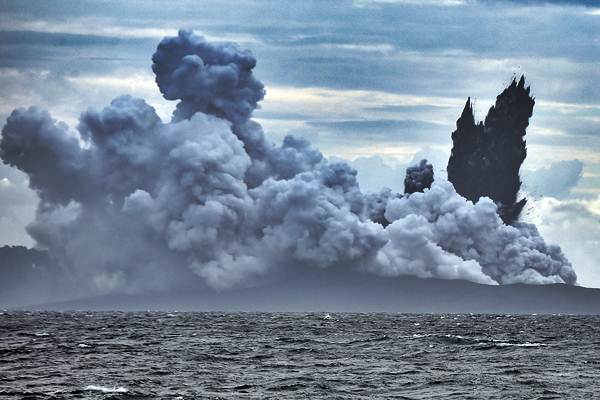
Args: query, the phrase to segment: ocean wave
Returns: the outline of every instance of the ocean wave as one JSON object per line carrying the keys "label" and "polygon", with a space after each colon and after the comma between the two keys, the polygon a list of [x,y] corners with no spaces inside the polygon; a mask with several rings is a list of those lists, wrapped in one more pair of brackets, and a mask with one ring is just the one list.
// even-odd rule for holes
{"label": "ocean wave", "polygon": [[[212,313],[182,313],[169,323],[157,323],[157,314],[105,312],[88,319],[85,314],[41,313],[31,316],[15,312],[5,324],[0,324],[0,399],[45,399],[146,400],[160,398],[165,400],[218,398],[276,398],[281,400],[304,398],[390,398],[399,394],[408,398],[466,398],[465,393],[473,389],[471,382],[480,381],[475,397],[484,399],[523,393],[532,398],[597,398],[598,336],[599,317],[544,317],[515,316],[515,320],[478,315],[476,320],[459,317],[462,327],[457,329],[453,314],[441,321],[437,315],[363,314],[329,314],[340,322],[323,321],[324,312],[310,314]],[[48,333],[50,337],[35,337],[33,333]],[[546,393],[546,389],[558,390],[559,394]],[[92,348],[80,348],[77,344],[87,344]]]}
{"label": "ocean wave", "polygon": [[508,341],[504,339],[498,339],[474,338],[453,334],[443,334],[430,333],[426,334],[413,334],[412,339],[433,338],[448,344],[461,344],[482,346],[490,348],[499,347],[540,347],[547,346],[547,344],[535,342],[520,342]]}
{"label": "ocean wave", "polygon": [[97,385],[89,385],[83,388],[83,390],[88,391],[93,391],[105,393],[127,393],[128,389],[124,387],[108,387]]}
{"label": "ocean wave", "polygon": [[512,347],[510,346],[519,347],[540,347],[547,346],[547,344],[539,343],[532,343],[528,342],[520,343],[502,342],[498,342],[494,344],[496,345],[494,346],[503,347]]}

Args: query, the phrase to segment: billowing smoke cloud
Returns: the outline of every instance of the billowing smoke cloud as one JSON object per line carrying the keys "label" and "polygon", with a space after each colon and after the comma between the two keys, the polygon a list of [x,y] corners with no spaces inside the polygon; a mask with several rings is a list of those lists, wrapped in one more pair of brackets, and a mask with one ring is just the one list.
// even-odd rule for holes
{"label": "billowing smoke cloud", "polygon": [[427,163],[427,160],[421,160],[418,165],[407,168],[404,183],[405,189],[405,193],[410,194],[417,192],[422,192],[426,189],[430,188],[434,180],[434,173],[432,164]]}
{"label": "billowing smoke cloud", "polygon": [[174,120],[189,118],[198,111],[216,115],[235,122],[241,122],[247,120],[265,93],[263,84],[253,76],[252,71],[257,62],[249,51],[242,50],[232,44],[215,45],[208,43],[201,37],[195,35],[190,31],[180,31],[178,36],[163,39],[153,57],[153,69],[159,89],[167,100],[180,100],[174,113]]}
{"label": "billowing smoke cloud", "polygon": [[251,54],[232,45],[212,45],[190,32],[182,31],[177,37],[162,40],[152,60],[157,82],[166,99],[180,100],[171,122],[162,122],[153,108],[142,100],[127,96],[117,97],[106,109],[85,111],[75,132],[53,119],[47,112],[34,108],[14,110],[3,129],[0,154],[4,162],[25,172],[41,200],[35,220],[28,228],[28,233],[78,281],[97,291],[154,289],[177,285],[196,275],[216,289],[255,284],[301,268],[358,269],[383,275],[408,275],[469,280],[486,284],[521,282],[533,283],[576,282],[572,268],[557,247],[547,246],[532,225],[505,226],[499,218],[496,205],[485,197],[475,204],[456,194],[452,185],[444,180],[433,184],[433,167],[425,162],[409,170],[407,195],[385,190],[367,196],[360,191],[355,170],[343,162],[329,162],[305,140],[288,135],[278,147],[266,141],[260,125],[249,118],[264,94],[263,85],[252,75],[255,61]]}
{"label": "billowing smoke cloud", "polygon": [[[450,255],[458,258],[462,263],[450,263],[445,274],[456,273],[462,268],[475,271],[467,266],[469,261],[476,261],[485,275],[502,284],[522,282],[537,283],[575,283],[576,276],[571,266],[557,246],[549,246],[543,240],[534,225],[521,223],[512,226],[504,224],[499,215],[496,204],[490,198],[483,198],[475,204],[457,195],[451,183],[447,181],[434,182],[430,190],[390,201],[384,216],[393,223],[387,229],[398,242],[411,243],[415,246],[407,259],[417,262],[422,258],[432,257],[438,260],[438,269]],[[442,271],[431,276],[443,275]],[[381,253],[386,254],[387,245]],[[423,274],[427,275],[426,269],[422,268]],[[405,239],[413,236],[414,240]]]}
{"label": "billowing smoke cloud", "polygon": [[[402,198],[403,194],[395,193],[390,189],[385,187],[377,193],[368,193],[364,195],[366,203],[366,211],[369,219],[381,225],[385,228],[391,223],[386,217],[385,214],[389,202],[393,199]],[[421,160],[417,165],[409,166],[406,170],[404,181],[404,193],[408,195],[417,192],[423,192],[431,187],[434,180],[433,166],[425,160]]]}
{"label": "billowing smoke cloud", "polygon": [[0,235],[6,245],[30,244],[32,241],[23,228],[28,223],[33,220],[38,202],[38,197],[33,191],[28,188],[29,180],[27,176],[20,171],[0,163],[0,197],[2,205],[0,208]]}

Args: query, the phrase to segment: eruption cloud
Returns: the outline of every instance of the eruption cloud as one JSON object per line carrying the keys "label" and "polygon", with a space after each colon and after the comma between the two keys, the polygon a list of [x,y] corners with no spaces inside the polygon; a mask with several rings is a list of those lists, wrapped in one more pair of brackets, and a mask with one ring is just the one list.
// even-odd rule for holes
{"label": "eruption cloud", "polygon": [[100,292],[158,289],[175,286],[195,275],[212,287],[218,289],[258,284],[309,268],[334,268],[340,271],[355,270],[387,276],[411,275],[449,279],[463,279],[486,284],[576,282],[575,272],[558,247],[547,245],[532,224],[505,225],[500,218],[497,204],[485,197],[471,201],[457,194],[451,182],[433,180],[433,167],[425,161],[407,171],[405,195],[385,189],[376,194],[361,193],[354,169],[342,162],[330,162],[305,139],[288,135],[279,146],[267,142],[261,127],[250,118],[265,93],[262,83],[252,74],[256,61],[250,52],[231,45],[213,45],[189,31],[180,31],[178,36],[162,39],[152,59],[158,87],[166,99],[179,101],[171,122],[163,122],[144,100],[126,96],[118,97],[102,110],[89,109],[82,114],[76,131],[53,119],[48,112],[34,108],[13,110],[2,131],[0,155],[5,163],[24,171],[41,200],[35,220],[26,228],[41,249],[45,249],[78,285]]}
{"label": "eruption cloud", "polygon": [[424,190],[430,188],[434,180],[433,165],[426,162],[428,160],[421,160],[418,165],[407,168],[404,182],[406,194],[411,194],[417,192],[424,192]]}
{"label": "eruption cloud", "polygon": [[474,202],[483,197],[489,197],[498,204],[500,216],[505,223],[511,224],[518,220],[519,215],[526,203],[526,199],[516,200],[521,186],[519,171],[527,153],[525,139],[526,130],[536,101],[530,96],[530,87],[525,87],[525,79],[523,75],[517,84],[516,78],[497,98],[495,105],[491,107],[484,122],[475,123],[470,97],[466,103],[461,116],[457,121],[457,129],[452,133],[453,147],[447,168],[448,180],[453,183],[459,194]]}

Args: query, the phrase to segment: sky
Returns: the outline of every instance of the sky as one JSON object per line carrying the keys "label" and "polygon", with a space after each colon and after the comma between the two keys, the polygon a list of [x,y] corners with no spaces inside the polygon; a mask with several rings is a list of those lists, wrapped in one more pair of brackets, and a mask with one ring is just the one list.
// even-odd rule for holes
{"label": "sky", "polygon": [[[179,28],[191,29],[213,42],[234,42],[252,51],[258,61],[254,73],[266,86],[266,96],[254,116],[270,139],[278,143],[289,133],[307,138],[329,158],[348,160],[357,170],[362,189],[376,191],[383,185],[401,191],[405,167],[426,156],[433,163],[437,176],[443,176],[451,145],[450,135],[468,96],[473,100],[476,118],[483,119],[496,96],[514,77],[524,74],[537,101],[527,134],[528,157],[522,169],[524,194],[530,199],[524,220],[535,223],[547,242],[559,244],[577,271],[579,285],[600,287],[600,272],[595,255],[600,239],[600,68],[600,8],[594,1],[356,0],[352,1],[304,1],[283,5],[278,1],[126,2],[106,1],[58,2],[0,1],[0,119],[4,122],[14,108],[35,105],[50,111],[53,117],[76,128],[80,114],[90,108],[101,108],[123,93],[146,99],[164,121],[169,120],[175,104],[164,99],[155,84],[150,59],[162,37],[176,34]],[[35,244],[24,229],[34,218],[38,197],[28,186],[27,176],[4,164],[0,168],[0,245]]]}

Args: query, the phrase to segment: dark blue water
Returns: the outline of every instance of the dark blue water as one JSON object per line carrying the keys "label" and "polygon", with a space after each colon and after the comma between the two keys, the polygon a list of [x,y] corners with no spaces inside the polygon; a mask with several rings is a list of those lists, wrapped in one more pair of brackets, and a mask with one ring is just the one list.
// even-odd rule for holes
{"label": "dark blue water", "polygon": [[552,316],[354,314],[180,313],[45,313],[4,312],[0,316],[0,399],[161,399],[250,398],[297,399],[314,398],[485,399],[529,398],[533,399],[600,398],[600,317]]}

